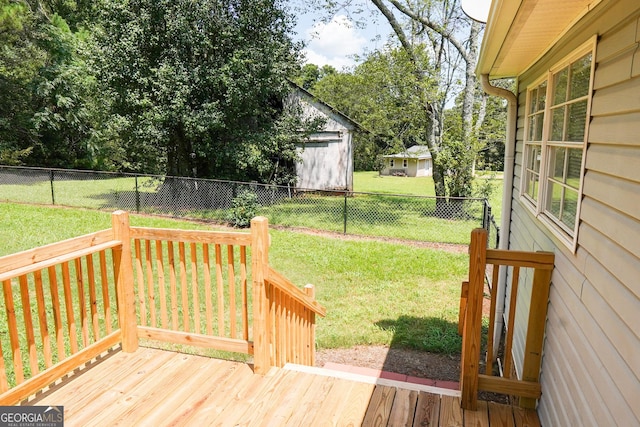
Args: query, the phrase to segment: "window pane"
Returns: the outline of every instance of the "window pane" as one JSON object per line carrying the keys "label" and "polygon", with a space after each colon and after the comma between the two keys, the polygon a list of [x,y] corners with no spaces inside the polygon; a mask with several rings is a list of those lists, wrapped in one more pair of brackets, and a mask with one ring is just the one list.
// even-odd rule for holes
{"label": "window pane", "polygon": [[583,142],[586,122],[587,118],[586,116],[587,112],[587,100],[577,102],[568,106],[569,110],[569,118],[567,139],[568,141]]}
{"label": "window pane", "polygon": [[550,139],[554,141],[563,141],[563,137],[564,121],[565,107],[560,107],[552,110],[552,122],[551,135]]}
{"label": "window pane", "polygon": [[566,181],[572,188],[579,189],[580,178],[581,174],[582,161],[582,157],[583,149],[567,149],[568,153],[568,164],[567,168]]}
{"label": "window pane", "polygon": [[540,146],[534,145],[528,145],[527,159],[528,157],[527,167],[532,170],[538,172],[540,171],[540,159],[541,161],[540,152]]}
{"label": "window pane", "polygon": [[548,198],[546,207],[547,211],[555,217],[559,219],[562,205],[563,188],[562,186],[551,181],[548,181]]}
{"label": "window pane", "polygon": [[591,69],[591,52],[571,65],[571,76],[570,99],[574,99],[588,95]]}
{"label": "window pane", "polygon": [[534,114],[537,110],[538,90],[537,88],[531,91],[530,102],[529,114]]}
{"label": "window pane", "polygon": [[547,83],[546,81],[542,83],[541,83],[538,90],[538,100],[537,105],[538,111],[543,111],[545,108],[546,93],[547,87]]}
{"label": "window pane", "polygon": [[554,75],[554,91],[553,89],[554,97],[554,101],[553,105],[556,105],[565,102],[567,99],[568,72],[568,68],[566,68]]}
{"label": "window pane", "polygon": [[534,138],[535,141],[542,141],[543,135],[544,115],[545,114],[541,113],[536,116],[536,124]]}
{"label": "window pane", "polygon": [[529,141],[533,141],[535,140],[535,136],[538,117],[537,116],[534,116],[530,117],[528,137],[527,140]]}
{"label": "window pane", "polygon": [[576,215],[577,209],[577,205],[578,193],[568,189],[566,189],[565,192],[564,206],[562,208],[562,217],[560,218],[563,223],[572,229],[574,228],[575,224]]}
{"label": "window pane", "polygon": [[550,165],[549,169],[552,174],[553,178],[561,182],[564,182],[566,149],[562,148],[554,147],[549,150],[550,156]]}
{"label": "window pane", "polygon": [[539,177],[535,174],[528,172],[528,177],[526,193],[534,200],[537,201],[539,185]]}

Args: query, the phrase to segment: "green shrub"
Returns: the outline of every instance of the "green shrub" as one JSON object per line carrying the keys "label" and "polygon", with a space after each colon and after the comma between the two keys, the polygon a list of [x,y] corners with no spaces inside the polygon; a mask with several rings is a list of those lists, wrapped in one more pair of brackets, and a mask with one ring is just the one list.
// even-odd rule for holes
{"label": "green shrub", "polygon": [[245,228],[250,226],[250,222],[253,217],[255,217],[260,206],[258,202],[258,199],[256,194],[248,190],[242,190],[233,200],[231,210],[226,220],[233,226],[239,228]]}

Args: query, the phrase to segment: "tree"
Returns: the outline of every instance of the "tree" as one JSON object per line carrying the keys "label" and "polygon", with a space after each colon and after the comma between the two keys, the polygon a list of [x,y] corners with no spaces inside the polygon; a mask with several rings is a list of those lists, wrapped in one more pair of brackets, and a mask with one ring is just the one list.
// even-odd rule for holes
{"label": "tree", "polygon": [[295,83],[304,88],[305,90],[312,91],[316,83],[326,77],[338,72],[332,65],[325,65],[321,67],[317,65],[308,63],[303,65],[298,73],[292,79]]}
{"label": "tree", "polygon": [[64,18],[46,5],[37,1],[11,2],[7,0],[0,0],[0,7],[0,92],[4,95],[0,108],[0,161],[7,163],[25,163],[35,165],[77,167],[91,167],[94,157],[88,145],[95,125],[95,82],[85,60],[88,56],[88,34],[83,31],[72,32]]}
{"label": "tree", "polygon": [[295,72],[300,48],[288,37],[292,27],[291,18],[272,0],[132,0],[128,1],[108,0],[105,8],[101,38],[101,77],[106,84],[118,134],[130,155],[129,169],[175,175],[280,182],[291,182],[296,142],[302,138],[298,131],[301,120],[284,114],[283,101],[290,89],[287,77]]}
{"label": "tree", "polygon": [[[418,89],[417,93],[421,98],[421,107],[429,129],[427,142],[433,158],[434,166],[433,174],[436,195],[470,196],[473,164],[477,150],[473,143],[473,134],[481,127],[485,113],[481,110],[474,112],[477,85],[475,70],[481,25],[468,19],[462,14],[458,0],[410,0],[402,2],[397,0],[341,1],[312,0],[311,4],[332,14],[340,10],[367,10],[373,6],[389,23],[398,41],[413,65],[413,74],[418,82],[432,75],[438,79],[440,91],[436,97],[430,92]],[[461,77],[463,82],[460,124],[462,140],[457,142],[461,149],[454,147],[452,152],[446,153],[449,148],[443,134],[444,126],[443,117],[446,103],[457,89],[456,80]],[[416,55],[416,47],[425,45],[429,48],[431,69],[423,69]],[[455,158],[455,164],[448,161]]]}
{"label": "tree", "polygon": [[[360,123],[376,137],[361,137],[356,141],[355,158],[356,168],[370,169],[381,164],[375,159],[379,154],[400,151],[414,145],[426,144],[429,129],[421,108],[421,99],[419,92],[433,92],[436,88],[433,81],[428,78],[416,79],[411,62],[405,51],[391,43],[382,49],[369,54],[364,61],[351,72],[336,73],[325,77],[315,85],[314,93],[321,98]],[[425,50],[418,47],[415,54],[424,69],[429,69],[429,59]]]}

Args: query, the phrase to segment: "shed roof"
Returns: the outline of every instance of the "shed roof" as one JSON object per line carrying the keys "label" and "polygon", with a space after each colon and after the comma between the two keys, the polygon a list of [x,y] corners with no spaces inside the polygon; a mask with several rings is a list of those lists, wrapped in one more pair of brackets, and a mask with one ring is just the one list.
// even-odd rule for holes
{"label": "shed roof", "polygon": [[476,70],[478,74],[486,74],[494,78],[519,76],[547,52],[578,20],[596,7],[603,0],[493,0],[491,6]]}
{"label": "shed roof", "polygon": [[315,103],[323,107],[337,116],[343,121],[351,125],[354,128],[368,133],[370,132],[359,123],[354,120],[331,105],[325,102],[301,86],[294,82],[290,80],[288,80],[290,84],[294,90],[299,96],[304,97],[307,101]]}
{"label": "shed roof", "polygon": [[430,152],[428,146],[424,145],[416,145],[407,149],[403,152],[397,154],[385,155],[382,157],[387,158],[408,158],[425,159],[429,159],[432,157]]}

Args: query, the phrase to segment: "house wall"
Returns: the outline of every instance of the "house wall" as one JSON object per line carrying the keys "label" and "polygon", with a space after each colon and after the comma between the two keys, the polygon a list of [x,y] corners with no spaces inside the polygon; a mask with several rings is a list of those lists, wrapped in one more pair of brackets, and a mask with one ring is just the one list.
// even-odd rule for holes
{"label": "house wall", "polygon": [[404,171],[408,177],[413,177],[432,176],[431,159],[415,159],[409,158],[407,168],[403,168],[403,158],[394,158],[394,166],[390,167],[390,159],[386,158],[385,161],[385,166],[380,173],[382,175],[391,175],[392,171],[404,170]]}
{"label": "house wall", "polygon": [[418,161],[417,174],[416,176],[432,176],[432,173],[433,175],[431,164],[432,166],[432,160],[430,159],[422,159]]}
{"label": "house wall", "polygon": [[312,136],[311,141],[299,149],[300,160],[296,168],[298,180],[297,186],[303,188],[328,190],[333,189],[353,189],[353,167],[351,147],[351,132],[326,132]]}
{"label": "house wall", "polygon": [[322,131],[310,136],[310,141],[299,148],[299,154],[300,160],[296,163],[297,186],[301,188],[329,190],[353,190],[353,147],[352,134],[355,127],[327,107],[303,95],[299,95],[301,100],[304,114],[308,117],[323,117],[326,121]]}
{"label": "house wall", "polygon": [[[636,0],[604,1],[581,20],[539,61],[519,78],[519,106],[514,193],[509,241],[510,249],[554,251],[557,256],[553,274],[541,376],[542,392],[538,410],[543,426],[621,426],[640,425],[640,3]],[[575,253],[555,237],[520,201],[520,180],[522,168],[526,88],[557,62],[594,35],[598,34],[594,87],[577,249]],[[525,308],[518,316],[515,334],[514,354],[517,370],[520,371],[527,310],[522,297],[518,303],[518,310]],[[524,298],[530,292],[530,278],[524,277],[521,284]]]}

